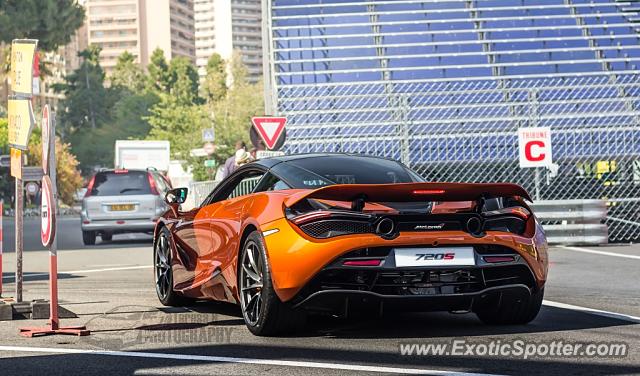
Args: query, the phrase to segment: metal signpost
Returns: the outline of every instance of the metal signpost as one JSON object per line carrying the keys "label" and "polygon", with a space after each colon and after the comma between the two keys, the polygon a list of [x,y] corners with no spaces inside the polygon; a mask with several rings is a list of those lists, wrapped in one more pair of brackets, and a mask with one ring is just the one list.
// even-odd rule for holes
{"label": "metal signpost", "polygon": [[15,301],[22,302],[22,288],[23,276],[22,269],[23,247],[23,207],[24,201],[22,177],[22,167],[23,163],[22,152],[28,149],[28,140],[35,122],[32,111],[31,102],[33,86],[33,68],[37,44],[37,40],[13,40],[11,48],[11,91],[13,95],[8,98],[8,142],[11,148],[10,152],[11,158],[11,174],[15,179],[15,230],[16,274],[16,288]]}
{"label": "metal signpost", "polygon": [[61,327],[58,315],[57,261],[56,219],[57,203],[56,172],[55,145],[55,118],[49,111],[46,105],[43,111],[42,131],[43,135],[43,160],[42,170],[44,174],[42,182],[41,225],[41,238],[43,246],[48,247],[50,254],[50,265],[49,269],[50,283],[50,318],[48,327],[30,327],[20,328],[20,335],[27,337],[60,334],[83,336],[89,335],[90,331],[83,326],[71,327]]}

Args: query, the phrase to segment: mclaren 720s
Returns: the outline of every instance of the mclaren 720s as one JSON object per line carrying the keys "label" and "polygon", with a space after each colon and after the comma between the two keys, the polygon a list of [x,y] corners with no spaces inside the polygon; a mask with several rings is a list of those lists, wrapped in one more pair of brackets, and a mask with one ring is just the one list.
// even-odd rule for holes
{"label": "mclaren 720s", "polygon": [[359,310],[376,314],[393,310],[474,312],[482,322],[493,324],[526,324],[536,317],[542,303],[547,272],[547,243],[543,230],[527,203],[531,199],[523,188],[514,184],[429,183],[399,162],[375,157],[341,154],[308,154],[267,158],[244,165],[220,183],[198,207],[188,211],[180,209],[187,196],[186,187],[167,192],[168,211],[158,220],[154,240],[155,291],[164,305],[186,305],[192,300],[208,299],[238,304],[249,331],[257,335],[276,335],[300,329],[309,314],[348,315]]}

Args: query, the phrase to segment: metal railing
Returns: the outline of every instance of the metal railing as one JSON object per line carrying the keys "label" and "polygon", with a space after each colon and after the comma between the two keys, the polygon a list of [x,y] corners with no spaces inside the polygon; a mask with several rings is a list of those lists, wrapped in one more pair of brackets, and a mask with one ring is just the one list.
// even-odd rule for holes
{"label": "metal railing", "polygon": [[606,201],[602,200],[550,200],[548,201],[537,201],[532,206],[536,217],[542,222],[549,244],[578,245],[598,245],[608,243],[608,226],[603,223],[606,219],[608,210]]}

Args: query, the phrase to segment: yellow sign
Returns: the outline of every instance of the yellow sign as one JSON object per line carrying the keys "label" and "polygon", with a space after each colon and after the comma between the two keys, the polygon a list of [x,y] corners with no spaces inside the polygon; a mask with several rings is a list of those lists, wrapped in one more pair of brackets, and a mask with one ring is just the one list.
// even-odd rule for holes
{"label": "yellow sign", "polygon": [[22,150],[27,150],[28,141],[35,121],[32,111],[31,103],[31,99],[22,99],[10,98],[8,101],[8,142],[11,147]]}
{"label": "yellow sign", "polygon": [[17,149],[11,148],[10,151],[10,162],[11,176],[12,176],[18,179],[22,179],[22,151]]}
{"label": "yellow sign", "polygon": [[15,40],[12,42],[11,57],[11,87],[15,94],[32,95],[33,85],[33,66],[35,51],[37,44],[37,40]]}

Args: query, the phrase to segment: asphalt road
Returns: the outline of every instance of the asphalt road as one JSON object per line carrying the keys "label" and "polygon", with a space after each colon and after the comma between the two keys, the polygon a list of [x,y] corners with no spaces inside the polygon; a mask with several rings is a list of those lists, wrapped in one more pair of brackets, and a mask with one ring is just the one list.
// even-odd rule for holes
{"label": "asphalt road", "polygon": [[[537,319],[529,325],[496,327],[483,325],[471,314],[425,313],[386,316],[382,319],[362,317],[350,320],[314,319],[306,331],[285,338],[262,338],[251,335],[244,326],[237,307],[225,304],[202,302],[191,307],[177,308],[162,307],[155,296],[151,264],[152,253],[150,245],[140,241],[133,248],[122,243],[59,252],[60,296],[63,306],[77,313],[79,318],[63,320],[64,325],[85,324],[93,333],[87,337],[56,336],[27,339],[17,335],[18,327],[45,323],[31,320],[0,322],[0,374],[94,375],[111,374],[151,375],[172,374],[198,375],[223,374],[237,375],[270,374],[338,375],[349,374],[394,374],[401,373],[446,374],[450,373],[576,375],[594,374],[623,375],[640,374],[640,246],[552,249],[550,272],[543,309]],[[401,356],[400,344],[450,344],[456,340],[466,340],[469,344],[506,343],[521,340],[528,344],[547,343],[554,341],[589,343],[620,342],[628,344],[629,354],[622,358],[559,357],[541,356],[526,360],[516,356],[478,355]],[[48,295],[46,252],[33,251],[25,254],[25,300],[44,298]],[[13,254],[5,254],[5,289],[10,295],[13,290],[12,277]],[[607,312],[585,312],[585,308]]]}
{"label": "asphalt road", "polygon": [[[58,249],[63,250],[69,250],[80,249],[84,247],[82,240],[82,233],[80,225],[80,218],[75,216],[64,216],[57,219],[59,233],[63,235],[58,237]],[[96,246],[103,248],[134,247],[147,247],[151,244],[152,236],[144,234],[122,234],[118,235],[114,235],[112,242],[104,242],[98,237]],[[27,234],[23,237],[24,245],[24,251],[44,250],[40,238],[40,230],[41,222],[39,217],[24,219],[24,233]],[[14,252],[15,248],[15,221],[13,217],[9,218],[5,217],[3,220],[4,240],[4,252]]]}

